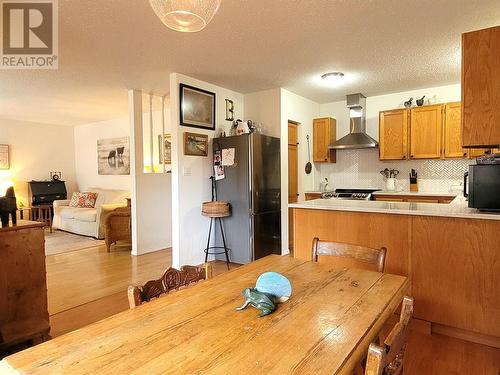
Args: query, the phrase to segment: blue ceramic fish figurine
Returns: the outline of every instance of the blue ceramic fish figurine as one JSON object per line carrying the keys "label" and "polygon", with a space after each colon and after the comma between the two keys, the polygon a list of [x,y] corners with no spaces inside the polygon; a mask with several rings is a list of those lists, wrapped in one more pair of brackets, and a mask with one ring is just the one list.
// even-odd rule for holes
{"label": "blue ceramic fish figurine", "polygon": [[284,302],[290,298],[292,291],[292,287],[290,281],[286,277],[279,273],[273,272],[268,272],[261,274],[257,280],[255,288],[260,292],[262,292],[272,296],[275,303]]}

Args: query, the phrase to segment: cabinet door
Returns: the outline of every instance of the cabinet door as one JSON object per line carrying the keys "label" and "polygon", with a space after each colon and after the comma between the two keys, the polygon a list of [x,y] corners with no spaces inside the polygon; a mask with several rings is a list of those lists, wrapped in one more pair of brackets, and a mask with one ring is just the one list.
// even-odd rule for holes
{"label": "cabinet door", "polygon": [[424,159],[441,158],[441,148],[443,117],[443,105],[433,105],[431,106],[427,106],[417,107],[410,110],[410,159]]}
{"label": "cabinet door", "polygon": [[444,144],[443,156],[446,158],[461,158],[467,156],[467,150],[462,148],[461,129],[461,105],[460,101],[455,103],[447,103],[445,106],[445,115],[443,136],[444,138],[443,144]]}
{"label": "cabinet door", "polygon": [[490,151],[490,149],[480,148],[472,148],[468,150],[468,157],[470,158],[474,158],[485,155],[487,151]]}
{"label": "cabinet door", "polygon": [[332,118],[319,118],[313,120],[313,161],[321,163],[322,162],[335,162],[336,156],[336,150],[329,150],[328,146],[334,142],[336,138],[336,120]]}
{"label": "cabinet door", "polygon": [[407,159],[408,119],[408,110],[404,109],[399,110],[385,111],[379,113],[379,156],[380,160],[392,160]]}
{"label": "cabinet door", "polygon": [[499,62],[500,40],[500,26],[462,34],[462,118],[463,146],[495,146],[500,144],[500,97],[499,93],[500,81],[500,66]]}

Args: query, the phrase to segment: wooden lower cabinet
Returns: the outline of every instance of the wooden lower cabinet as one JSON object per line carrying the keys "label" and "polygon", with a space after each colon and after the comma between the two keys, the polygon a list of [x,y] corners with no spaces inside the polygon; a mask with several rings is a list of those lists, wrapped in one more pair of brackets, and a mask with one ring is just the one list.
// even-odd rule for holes
{"label": "wooden lower cabinet", "polygon": [[415,317],[426,320],[493,336],[500,337],[500,295],[498,289],[500,285],[500,263],[498,255],[500,250],[500,221],[444,218],[416,216],[412,220],[412,245],[411,249],[412,289],[415,300]]}
{"label": "wooden lower cabinet", "polygon": [[349,212],[328,210],[293,209],[295,231],[294,236],[295,249],[294,256],[301,259],[311,260],[312,239],[317,236],[322,240],[343,242],[377,248],[383,246],[387,247],[386,272],[410,276],[412,294],[415,299],[415,317],[420,319],[477,334],[494,337],[494,342],[500,343],[500,295],[497,290],[500,283],[500,263],[498,255],[500,250],[500,221],[494,220],[462,219],[438,217]]}
{"label": "wooden lower cabinet", "polygon": [[386,267],[386,272],[402,275],[408,275],[408,250],[410,243],[409,223],[411,219],[407,216],[399,215],[371,214],[339,211],[304,209],[294,209],[294,256],[300,259],[312,259],[312,243],[315,236],[323,240],[336,241],[378,248],[385,246],[387,248]]}
{"label": "wooden lower cabinet", "polygon": [[18,221],[18,225],[0,228],[0,352],[12,345],[31,341],[40,342],[47,338],[50,330],[47,297],[47,289],[44,238],[44,224],[38,222]]}

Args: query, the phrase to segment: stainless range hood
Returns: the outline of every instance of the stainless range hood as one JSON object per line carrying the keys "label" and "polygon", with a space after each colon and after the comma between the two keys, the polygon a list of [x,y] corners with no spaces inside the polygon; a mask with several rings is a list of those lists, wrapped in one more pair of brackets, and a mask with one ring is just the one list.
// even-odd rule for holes
{"label": "stainless range hood", "polygon": [[362,93],[347,95],[347,107],[349,108],[350,126],[350,133],[342,138],[338,140],[328,147],[330,149],[349,149],[372,148],[378,147],[378,142],[366,134],[366,98]]}

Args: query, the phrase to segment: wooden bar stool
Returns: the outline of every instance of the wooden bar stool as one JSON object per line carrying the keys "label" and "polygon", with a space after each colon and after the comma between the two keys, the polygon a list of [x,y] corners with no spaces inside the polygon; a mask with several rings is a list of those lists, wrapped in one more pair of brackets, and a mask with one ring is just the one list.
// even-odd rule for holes
{"label": "wooden bar stool", "polygon": [[[230,263],[229,252],[231,249],[227,247],[227,245],[222,222],[223,218],[230,216],[230,207],[229,203],[221,201],[213,201],[209,202],[204,202],[202,205],[202,215],[210,218],[210,223],[207,242],[207,245],[204,251],[205,253],[205,263],[208,263],[208,255],[218,255],[223,254],[225,255],[227,268],[229,271],[230,267]],[[223,246],[210,246],[211,235],[214,219],[217,223],[217,219],[218,220],[222,238]],[[217,230],[215,226],[214,231]]]}

